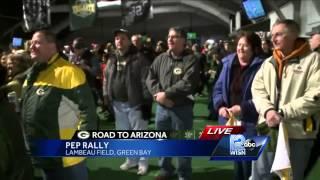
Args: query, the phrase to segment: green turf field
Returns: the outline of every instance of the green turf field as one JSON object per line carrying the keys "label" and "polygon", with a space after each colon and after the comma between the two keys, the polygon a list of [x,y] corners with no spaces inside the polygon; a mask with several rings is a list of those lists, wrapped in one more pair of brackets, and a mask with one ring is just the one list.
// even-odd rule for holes
{"label": "green turf field", "polygon": [[[120,170],[119,167],[124,161],[124,158],[88,158],[87,163],[89,170],[89,174],[90,180],[104,180],[108,179],[123,180],[152,180],[158,174],[158,170],[157,163],[158,158],[151,158],[149,162],[149,170],[147,174],[143,176],[136,175],[137,169],[133,169],[125,172]],[[209,157],[203,157],[199,158],[193,158],[192,164],[193,172],[192,179],[198,180],[217,179],[221,179],[226,180],[233,179],[233,163],[229,161],[209,161]],[[204,126],[208,124],[216,124],[216,121],[212,121],[206,120],[208,114],[207,105],[207,97],[197,97],[196,102],[194,109],[194,129],[203,129]],[[104,117],[101,117],[101,129],[113,129],[115,124]],[[320,162],[319,162],[307,180],[316,180],[320,179]],[[149,129],[154,129],[154,124],[152,119],[149,125]],[[100,116],[102,115],[100,112]]]}

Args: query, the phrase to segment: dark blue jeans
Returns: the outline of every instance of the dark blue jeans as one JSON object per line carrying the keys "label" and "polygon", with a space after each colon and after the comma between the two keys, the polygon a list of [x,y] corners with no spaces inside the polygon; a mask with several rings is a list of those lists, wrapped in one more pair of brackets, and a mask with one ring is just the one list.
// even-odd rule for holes
{"label": "dark blue jeans", "polygon": [[[157,106],[155,122],[156,126],[156,130],[191,130],[193,126],[193,105],[188,105],[170,108],[167,108],[158,104]],[[191,157],[179,157],[177,161],[178,163],[177,168],[178,176],[185,179],[191,179],[192,170],[191,163]],[[166,176],[170,176],[174,174],[174,167],[171,162],[172,158],[168,157],[162,157],[159,162],[160,170],[160,175]]]}
{"label": "dark blue jeans", "polygon": [[88,171],[84,160],[82,162],[73,166],[68,167],[64,168],[50,169],[42,169],[43,171],[43,179],[46,180],[88,180]]}

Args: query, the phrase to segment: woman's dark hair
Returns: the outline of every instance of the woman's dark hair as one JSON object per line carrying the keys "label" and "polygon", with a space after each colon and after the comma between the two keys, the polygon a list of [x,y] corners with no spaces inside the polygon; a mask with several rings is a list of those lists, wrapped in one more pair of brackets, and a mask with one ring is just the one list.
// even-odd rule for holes
{"label": "woman's dark hair", "polygon": [[242,37],[246,38],[247,42],[251,45],[254,55],[255,56],[260,55],[262,54],[261,39],[256,33],[249,31],[241,31],[237,34],[236,39],[236,44],[238,44],[238,42]]}

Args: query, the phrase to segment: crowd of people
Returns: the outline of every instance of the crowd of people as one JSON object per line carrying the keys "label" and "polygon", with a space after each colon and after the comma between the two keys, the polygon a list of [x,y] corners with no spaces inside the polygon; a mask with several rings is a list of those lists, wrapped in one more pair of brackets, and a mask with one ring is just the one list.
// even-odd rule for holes
{"label": "crowd of people", "polygon": [[[304,179],[313,167],[319,155],[320,147],[319,133],[320,111],[320,26],[312,28],[310,41],[299,37],[300,31],[299,24],[292,20],[279,20],[272,26],[270,39],[262,39],[254,32],[240,31],[234,39],[217,43],[193,44],[188,41],[186,32],[181,27],[171,27],[168,31],[167,41],[158,41],[153,49],[152,39],[138,34],[132,34],[124,28],[113,31],[114,41],[104,44],[93,43],[89,45],[84,37],[75,38],[71,43],[59,48],[55,35],[48,30],[40,30],[35,32],[25,48],[19,50],[14,48],[1,54],[0,76],[0,138],[4,143],[0,145],[0,152],[4,156],[0,161],[0,177],[7,179],[32,179],[32,168],[40,169],[44,179],[51,180],[75,179],[80,180],[89,179],[84,157],[62,157],[56,158],[34,157],[29,154],[35,149],[33,141],[37,139],[70,139],[76,130],[99,130],[99,122],[95,107],[100,106],[114,116],[116,130],[147,130],[149,121],[152,117],[152,104],[156,103],[155,122],[155,130],[191,130],[193,126],[193,109],[196,96],[203,96],[205,88],[209,97],[209,112],[208,119],[215,119],[223,126],[232,115],[245,127],[245,136],[270,135],[272,144],[277,144],[278,140],[276,135],[281,127],[287,132],[292,172],[288,175],[295,180]],[[270,173],[276,149],[272,146],[265,150],[257,161],[234,161],[235,179],[244,180],[251,178],[255,180],[278,178],[274,173]],[[160,171],[157,180],[170,179],[177,175],[180,180],[187,180],[192,178],[192,157],[179,157],[175,168],[170,157],[162,157],[159,161]],[[147,157],[127,158],[119,168],[124,171],[138,166],[137,175],[146,175],[149,167]]]}

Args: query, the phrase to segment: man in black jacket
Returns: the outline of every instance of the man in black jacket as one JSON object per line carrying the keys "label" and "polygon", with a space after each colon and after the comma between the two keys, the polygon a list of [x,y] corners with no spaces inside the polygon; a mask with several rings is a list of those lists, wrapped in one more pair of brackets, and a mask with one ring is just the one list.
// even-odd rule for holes
{"label": "man in black jacket", "polygon": [[[114,110],[116,122],[115,122],[117,130],[146,130],[148,123],[144,117],[144,111],[142,111],[143,105],[148,102],[148,97],[152,102],[152,98],[149,93],[145,84],[145,80],[148,72],[149,62],[141,53],[139,53],[135,47],[131,45],[128,30],[120,29],[114,32],[115,44],[117,48],[115,54],[110,56],[105,71],[105,76],[103,86],[103,91],[104,99],[107,103],[104,104],[112,104]],[[119,169],[127,170],[136,166],[139,165],[138,172],[137,174],[142,175],[146,173],[148,168],[148,161],[144,158],[127,158],[126,162],[121,165]]]}
{"label": "man in black jacket", "polygon": [[[157,130],[190,130],[193,126],[193,106],[194,100],[193,95],[197,88],[198,83],[200,79],[199,62],[193,54],[185,50],[186,38],[186,33],[180,27],[174,27],[169,29],[168,40],[167,38],[169,48],[168,52],[163,53],[158,56],[153,63],[150,68],[147,80],[147,86],[157,104],[156,116],[155,121]],[[178,173],[179,179],[191,179],[191,174],[192,170],[191,165],[191,157],[184,157],[182,158],[178,158]],[[160,158],[160,173],[157,179],[167,179],[174,175],[174,168],[171,162],[171,158]]]}

